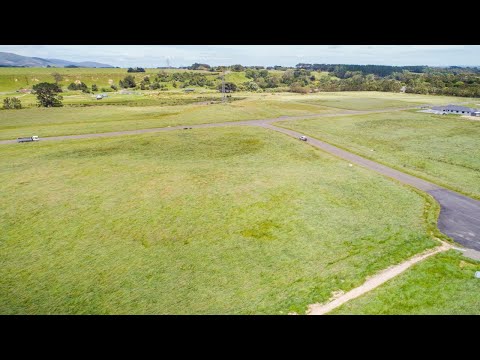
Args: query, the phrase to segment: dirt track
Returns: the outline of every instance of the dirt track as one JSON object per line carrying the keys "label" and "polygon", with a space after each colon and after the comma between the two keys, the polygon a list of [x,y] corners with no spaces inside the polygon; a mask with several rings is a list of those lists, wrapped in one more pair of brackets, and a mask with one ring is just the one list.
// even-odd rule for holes
{"label": "dirt track", "polygon": [[397,276],[415,264],[435,254],[451,249],[453,247],[443,241],[441,246],[426,251],[411,258],[403,263],[396,265],[384,270],[368,279],[364,284],[336,298],[325,304],[313,304],[308,307],[307,315],[323,315],[340,306],[348,301],[358,297],[376,288],[392,278]]}

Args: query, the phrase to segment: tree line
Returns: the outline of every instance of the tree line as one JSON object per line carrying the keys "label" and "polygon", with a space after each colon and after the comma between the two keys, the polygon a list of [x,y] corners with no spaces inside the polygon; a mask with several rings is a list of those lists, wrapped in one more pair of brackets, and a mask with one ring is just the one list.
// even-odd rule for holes
{"label": "tree line", "polygon": [[405,70],[412,72],[421,73],[428,67],[424,66],[398,66],[376,65],[358,65],[336,64],[312,64],[300,63],[296,65],[296,69],[304,69],[314,71],[323,71],[331,73],[340,78],[343,78],[345,73],[350,72],[360,72],[364,75],[371,74],[383,77],[390,75],[395,72],[401,72]]}
{"label": "tree line", "polygon": [[[119,88],[133,88],[143,90],[167,90],[171,85],[175,88],[184,88],[192,86],[204,87],[221,91],[223,78],[220,72],[227,68],[234,72],[243,72],[248,81],[240,83],[226,82],[225,87],[227,92],[242,91],[260,92],[264,91],[308,93],[322,91],[373,91],[396,92],[403,91],[408,93],[448,95],[467,97],[480,97],[480,68],[471,67],[384,66],[378,65],[298,64],[294,67],[286,68],[275,66],[273,70],[269,67],[233,65],[226,67],[217,67],[196,63],[191,68],[199,70],[208,68],[209,72],[176,72],[160,70],[157,74],[144,75],[140,80],[129,74],[119,81],[118,86],[111,84],[109,88],[100,88],[104,92],[111,91]],[[99,90],[95,83],[89,88],[85,83],[78,81],[68,85],[68,90],[76,90],[86,93],[95,92]],[[15,99],[8,99],[4,104],[4,109],[13,109],[22,107]],[[57,96],[61,91],[59,84],[64,79],[60,73],[52,73],[57,91]],[[47,102],[48,106],[57,106],[55,102],[51,103]]]}

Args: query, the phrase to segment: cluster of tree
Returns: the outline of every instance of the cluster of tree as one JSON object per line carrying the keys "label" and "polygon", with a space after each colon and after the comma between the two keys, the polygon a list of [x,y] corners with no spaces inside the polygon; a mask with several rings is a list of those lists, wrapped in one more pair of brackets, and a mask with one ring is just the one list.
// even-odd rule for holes
{"label": "cluster of tree", "polygon": [[141,82],[140,83],[140,88],[141,90],[145,90],[150,87],[151,83],[150,85],[150,80],[149,76],[145,76]]}
{"label": "cluster of tree", "polygon": [[364,75],[359,71],[355,72],[351,71],[345,73],[343,78],[339,78],[330,76],[321,76],[318,78],[309,70],[301,68],[288,69],[281,74],[277,74],[271,73],[266,70],[259,70],[247,69],[245,72],[246,77],[254,80],[244,84],[242,90],[251,91],[258,91],[262,89],[277,88],[280,90],[286,90],[299,93],[306,93],[314,91],[363,91],[367,90],[376,91],[400,91],[403,85],[400,81],[392,78],[381,78],[372,74]]}
{"label": "cluster of tree", "polygon": [[32,93],[36,95],[37,99],[37,107],[59,107],[63,106],[62,102],[63,98],[60,94],[62,90],[58,85],[58,84],[44,82],[33,85],[33,89]]}
{"label": "cluster of tree", "polygon": [[248,78],[250,78],[255,80],[261,77],[266,78],[269,74],[268,70],[262,69],[263,70],[247,69],[246,68],[245,75]]}
{"label": "cluster of tree", "polygon": [[374,91],[395,92],[399,92],[403,85],[400,81],[394,79],[380,78],[372,74],[364,75],[360,72],[354,72],[344,79],[339,79],[328,77],[321,77],[315,85],[315,91]]}
{"label": "cluster of tree", "polygon": [[427,73],[450,73],[454,74],[469,73],[476,73],[476,74],[480,73],[480,67],[465,67],[452,66],[448,67],[427,67],[424,72]]}
{"label": "cluster of tree", "polygon": [[239,64],[235,64],[237,65],[233,65],[229,67],[231,71],[238,72],[244,71],[245,69],[245,67]]}
{"label": "cluster of tree", "polygon": [[122,88],[135,88],[136,86],[136,84],[134,76],[130,75],[127,75],[124,79],[119,81],[119,86]]}
{"label": "cluster of tree", "polygon": [[426,69],[426,66],[397,66],[375,65],[358,65],[336,64],[312,64],[300,63],[296,65],[296,69],[304,69],[314,71],[325,71],[331,73],[340,78],[343,78],[346,72],[360,72],[365,75],[368,74],[373,74],[378,76],[383,77],[390,75],[395,72],[407,71],[421,73]]}
{"label": "cluster of tree", "polygon": [[[237,86],[235,83],[231,82],[225,82],[224,87],[225,85],[225,92],[227,93],[234,92],[237,90]],[[223,84],[221,82],[217,87],[218,90],[221,91],[222,91],[223,88]]]}
{"label": "cluster of tree", "polygon": [[155,82],[151,84],[147,87],[151,90],[159,90],[157,89],[163,90],[167,90],[167,86],[164,84],[160,84],[159,82]]}
{"label": "cluster of tree", "polygon": [[157,78],[152,82],[150,81],[150,77],[146,75],[140,83],[140,89],[143,90],[148,90],[146,89],[153,90],[158,90],[156,89],[166,90],[167,88],[168,87],[164,84],[159,82]]}
{"label": "cluster of tree", "polygon": [[266,68],[263,66],[245,66],[245,69],[248,69],[261,70]]}
{"label": "cluster of tree", "polygon": [[267,70],[271,70],[286,71],[287,69],[291,69],[291,67],[289,67],[274,65],[276,66],[271,66],[267,67]]}
{"label": "cluster of tree", "polygon": [[[282,75],[272,73],[265,69],[261,70],[247,69],[245,72],[246,77],[252,79],[253,81],[260,89],[275,88],[283,86],[289,86],[298,91],[299,87],[304,87],[310,84],[315,80],[315,76],[312,75],[310,71],[302,69],[288,69]],[[255,85],[249,83],[248,88],[255,89]]]}
{"label": "cluster of tree", "polygon": [[[246,77],[253,80],[259,88],[263,89],[270,88],[275,88],[279,86],[281,81],[279,77],[274,74],[270,73],[268,70],[264,69],[260,70],[248,69],[245,72]],[[249,87],[254,87],[253,85],[249,85]]]}
{"label": "cluster of tree", "polygon": [[181,87],[195,86],[210,87],[210,88],[215,86],[214,82],[208,79],[206,75],[202,73],[182,72],[168,73],[164,71],[160,71],[154,79],[154,82],[175,82],[173,83],[179,82],[183,83]]}
{"label": "cluster of tree", "polygon": [[[305,93],[309,91],[374,91],[399,92],[404,86],[406,92],[422,94],[434,94],[475,97],[480,97],[480,68],[435,68],[419,66],[406,66],[402,67],[367,65],[351,65],[346,66],[340,65],[298,64],[295,70],[287,69],[281,76],[277,77],[265,70],[246,69],[244,74],[256,84],[248,83],[244,84],[245,90],[250,91],[256,91],[262,89],[288,86],[290,91]],[[329,71],[327,75],[317,77],[311,73],[312,70]]]}
{"label": "cluster of tree", "polygon": [[[294,68],[289,68],[278,66],[265,68],[261,66],[243,66],[238,64],[227,67],[210,67],[209,65],[197,63],[188,68],[200,70],[205,69],[220,71],[227,69],[234,71],[244,71],[246,76],[250,81],[237,85],[231,82],[226,82],[226,91],[263,91],[269,89],[273,91],[290,91],[300,93],[304,93],[320,91],[374,91],[399,92],[404,86],[406,92],[422,94],[435,94],[476,97],[480,97],[480,69],[456,67],[440,68],[417,66],[400,66],[321,64],[299,64]],[[167,90],[167,83],[171,83],[174,88],[183,88],[193,86],[207,87],[221,90],[223,77],[219,73],[215,80],[211,80],[211,75],[199,72],[169,72],[162,70],[154,76],[146,76],[138,83],[133,75],[128,75],[118,83],[123,88],[135,88],[143,90]],[[72,83],[67,87],[71,90],[81,90],[88,93],[88,88],[84,83],[76,84]],[[57,84],[64,79],[59,73],[51,74]],[[98,91],[98,87],[92,84],[92,91]],[[318,74],[313,71],[327,72],[329,74]],[[116,85],[111,85],[112,90],[117,90]],[[268,68],[281,71],[269,71]]]}
{"label": "cluster of tree", "polygon": [[80,90],[85,93],[89,93],[90,92],[87,85],[85,83],[81,82],[79,83],[70,83],[68,86],[68,90],[72,90],[72,91],[76,90]]}
{"label": "cluster of tree", "polygon": [[15,97],[8,97],[3,100],[3,109],[21,109],[22,107],[20,99]]}
{"label": "cluster of tree", "polygon": [[140,67],[133,68],[129,67],[131,68],[128,68],[127,72],[130,73],[134,73],[145,72],[145,69]]}
{"label": "cluster of tree", "polygon": [[[202,64],[196,63],[188,67],[181,67],[182,69],[197,70],[207,70],[211,72],[220,72],[226,70],[237,72],[240,72],[245,70],[246,69],[253,69],[258,70],[265,69],[265,67],[263,66],[244,66],[240,64],[238,64],[227,66],[211,66],[207,64]],[[274,69],[281,68],[279,67],[275,66]]]}
{"label": "cluster of tree", "polygon": [[406,93],[428,94],[447,95],[470,97],[480,97],[480,76],[476,72],[468,73],[464,72],[454,73],[446,73],[442,71],[440,72],[431,72],[423,74],[414,74],[407,72],[393,74],[393,77],[406,85]]}
{"label": "cluster of tree", "polygon": [[207,64],[195,63],[188,67],[187,68],[187,69],[192,70],[209,70],[211,68],[210,65]]}

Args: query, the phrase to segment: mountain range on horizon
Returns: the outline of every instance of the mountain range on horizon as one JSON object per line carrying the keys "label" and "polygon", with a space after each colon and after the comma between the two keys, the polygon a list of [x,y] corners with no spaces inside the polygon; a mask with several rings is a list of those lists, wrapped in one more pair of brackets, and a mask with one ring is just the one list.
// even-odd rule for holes
{"label": "mountain range on horizon", "polygon": [[0,67],[49,67],[59,67],[74,66],[88,68],[113,68],[114,66],[107,64],[90,61],[76,62],[59,59],[49,59],[37,57],[32,57],[24,56],[12,53],[4,52],[0,52]]}
{"label": "mountain range on horizon", "polygon": [[[72,66],[86,68],[116,68],[113,65],[91,61],[87,61],[77,62],[60,59],[35,57],[24,56],[9,52],[0,52],[0,67],[57,67],[64,68],[62,67]],[[480,66],[464,65],[433,66],[425,65],[418,65],[423,67],[444,68],[480,68]],[[399,65],[383,65],[375,64],[365,65],[355,64],[362,66],[373,66],[386,67],[390,66],[399,67],[406,67]],[[159,68],[189,68],[186,66],[172,67],[169,66],[165,67],[156,67]],[[286,66],[280,66],[283,67],[293,67],[301,64],[296,65]],[[334,63],[330,65],[346,65],[344,64],[338,64]],[[354,64],[345,64],[348,65],[356,65]]]}

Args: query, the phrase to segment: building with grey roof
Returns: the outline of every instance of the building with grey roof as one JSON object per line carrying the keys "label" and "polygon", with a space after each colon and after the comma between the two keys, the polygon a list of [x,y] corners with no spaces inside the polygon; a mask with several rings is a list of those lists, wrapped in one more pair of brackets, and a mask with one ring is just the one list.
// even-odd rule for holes
{"label": "building with grey roof", "polygon": [[468,107],[461,106],[449,104],[450,105],[442,106],[434,106],[433,105],[432,110],[437,111],[444,113],[462,114],[466,115],[475,116],[480,116],[480,110]]}

